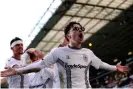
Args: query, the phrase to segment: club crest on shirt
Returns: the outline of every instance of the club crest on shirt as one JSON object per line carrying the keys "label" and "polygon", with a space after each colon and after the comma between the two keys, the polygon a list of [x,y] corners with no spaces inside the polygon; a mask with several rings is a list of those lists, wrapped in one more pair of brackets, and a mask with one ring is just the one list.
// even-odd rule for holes
{"label": "club crest on shirt", "polygon": [[68,55],[66,55],[66,59],[70,59],[70,56]]}
{"label": "club crest on shirt", "polygon": [[83,60],[87,62],[88,62],[88,56],[84,54],[83,55]]}

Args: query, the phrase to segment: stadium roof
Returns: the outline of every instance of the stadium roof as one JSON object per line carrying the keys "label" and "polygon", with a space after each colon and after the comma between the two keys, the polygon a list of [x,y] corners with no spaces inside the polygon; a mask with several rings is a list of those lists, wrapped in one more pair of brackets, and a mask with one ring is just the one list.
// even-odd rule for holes
{"label": "stadium roof", "polygon": [[[85,28],[85,41],[83,45],[83,47],[89,48],[94,51],[94,53],[104,61],[110,64],[115,64],[120,61],[122,61],[128,57],[128,52],[133,51],[133,24],[132,26],[133,20],[133,8],[132,3],[133,5],[133,0],[64,0],[57,10],[43,27],[28,47],[29,48],[34,47],[38,49],[47,53],[52,49],[57,46],[62,42],[64,35],[63,30],[68,23],[72,21],[76,21],[82,24]],[[93,43],[92,44],[90,48],[89,43]],[[118,60],[114,61],[117,57]]]}

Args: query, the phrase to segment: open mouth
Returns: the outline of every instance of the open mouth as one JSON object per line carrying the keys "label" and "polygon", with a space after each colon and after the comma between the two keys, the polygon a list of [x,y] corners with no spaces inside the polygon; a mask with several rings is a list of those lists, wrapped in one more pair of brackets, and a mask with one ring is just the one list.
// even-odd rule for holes
{"label": "open mouth", "polygon": [[83,34],[82,33],[78,35],[80,36],[78,37],[83,38]]}

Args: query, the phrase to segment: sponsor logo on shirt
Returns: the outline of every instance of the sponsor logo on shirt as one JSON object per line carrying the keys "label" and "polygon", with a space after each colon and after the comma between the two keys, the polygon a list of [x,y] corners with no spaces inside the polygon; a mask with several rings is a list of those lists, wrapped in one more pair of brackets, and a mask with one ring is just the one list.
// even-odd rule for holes
{"label": "sponsor logo on shirt", "polygon": [[65,68],[71,68],[69,69],[77,68],[81,68],[79,69],[83,68],[87,68],[87,66],[79,64],[78,65],[74,64],[75,65],[65,65]]}

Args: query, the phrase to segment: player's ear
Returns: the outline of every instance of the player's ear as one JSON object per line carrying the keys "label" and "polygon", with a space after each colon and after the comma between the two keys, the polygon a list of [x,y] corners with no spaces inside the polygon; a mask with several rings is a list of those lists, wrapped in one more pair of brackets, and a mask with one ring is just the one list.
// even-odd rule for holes
{"label": "player's ear", "polygon": [[13,47],[9,48],[12,50],[13,50]]}
{"label": "player's ear", "polygon": [[69,41],[71,39],[71,35],[69,34],[66,35],[66,36],[68,39]]}

